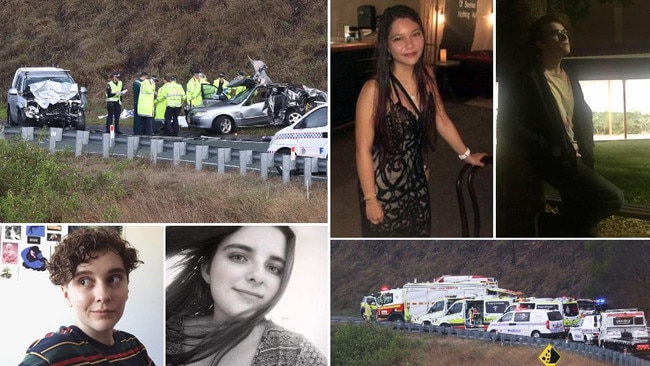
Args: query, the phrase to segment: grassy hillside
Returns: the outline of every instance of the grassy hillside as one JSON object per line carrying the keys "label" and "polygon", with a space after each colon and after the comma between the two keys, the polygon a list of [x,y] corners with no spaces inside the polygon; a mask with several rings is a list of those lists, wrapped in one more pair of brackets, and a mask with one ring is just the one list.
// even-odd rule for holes
{"label": "grassy hillside", "polygon": [[[327,90],[327,0],[168,0],[146,1],[114,0],[65,0],[45,2],[30,0],[4,2],[0,10],[3,25],[0,29],[0,60],[0,82],[4,101],[15,70],[18,66],[59,66],[70,70],[78,83],[88,88],[91,103],[103,103],[105,84],[111,71],[119,70],[128,89],[138,73],[144,70],[157,75],[173,73],[184,83],[189,79],[194,68],[200,68],[211,81],[222,71],[230,78],[238,71],[253,72],[247,56],[265,61],[268,66],[268,75],[275,81],[302,84]],[[125,103],[131,105],[130,94],[126,93]]]}
{"label": "grassy hillside", "polygon": [[500,287],[524,292],[526,296],[551,297],[566,295],[581,298],[606,297],[613,307],[636,307],[650,311],[650,243],[641,241],[421,241],[333,241],[331,247],[331,303],[333,312],[351,310],[358,311],[359,301],[363,295],[378,290],[380,286],[401,287],[404,283],[414,281],[423,282],[447,274],[477,274],[495,277],[499,282]]}

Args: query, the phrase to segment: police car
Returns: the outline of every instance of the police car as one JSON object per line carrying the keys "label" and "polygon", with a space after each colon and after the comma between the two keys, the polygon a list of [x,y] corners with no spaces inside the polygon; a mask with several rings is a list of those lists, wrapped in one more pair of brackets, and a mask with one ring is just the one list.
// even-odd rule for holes
{"label": "police car", "polygon": [[324,104],[316,107],[310,111],[294,124],[284,128],[277,132],[271,140],[268,149],[269,153],[292,154],[299,156],[323,158],[327,158],[329,152],[328,129],[328,106]]}

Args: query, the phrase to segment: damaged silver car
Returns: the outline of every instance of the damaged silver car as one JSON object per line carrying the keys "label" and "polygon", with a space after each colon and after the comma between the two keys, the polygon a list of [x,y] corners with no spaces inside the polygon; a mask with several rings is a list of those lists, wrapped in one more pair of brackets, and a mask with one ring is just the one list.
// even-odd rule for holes
{"label": "damaged silver car", "polygon": [[16,71],[11,87],[8,91],[7,104],[8,125],[30,126],[39,127],[43,126],[70,127],[79,130],[84,130],[86,126],[85,109],[87,102],[86,87],[79,87],[70,74],[68,70],[52,67],[23,67]]}

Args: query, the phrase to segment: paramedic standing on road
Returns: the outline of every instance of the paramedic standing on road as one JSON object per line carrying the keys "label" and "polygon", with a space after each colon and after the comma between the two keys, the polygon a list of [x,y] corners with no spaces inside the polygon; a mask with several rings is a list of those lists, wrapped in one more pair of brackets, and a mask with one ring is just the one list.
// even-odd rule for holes
{"label": "paramedic standing on road", "polygon": [[116,134],[122,134],[119,127],[119,122],[121,111],[121,97],[126,91],[123,87],[121,79],[119,81],[120,73],[114,72],[107,84],[106,91],[107,112],[108,112],[106,123],[106,133],[110,133],[110,127],[114,122],[114,130]]}
{"label": "paramedic standing on road", "polygon": [[178,136],[179,132],[179,125],[178,118],[183,101],[185,98],[185,92],[182,87],[182,86],[176,83],[176,76],[172,75],[169,78],[169,82],[165,88],[159,91],[158,99],[166,99],[165,124],[165,134],[171,136]]}
{"label": "paramedic standing on road", "polygon": [[186,103],[186,107],[187,113],[194,108],[202,105],[201,80],[201,76],[202,74],[200,70],[195,70],[192,78],[187,82],[186,89],[187,94]]}
{"label": "paramedic standing on road", "polygon": [[142,81],[138,100],[138,108],[136,112],[142,118],[144,129],[144,135],[153,135],[154,100],[155,98],[155,84],[156,78],[153,76]]}
{"label": "paramedic standing on road", "polygon": [[149,77],[148,72],[141,72],[140,77],[133,82],[133,97],[134,103],[133,101],[134,109],[133,107],[134,114],[134,118],[133,127],[135,135],[142,135],[143,131],[143,125],[142,118],[137,114],[138,108],[138,102],[141,84],[145,80]]}

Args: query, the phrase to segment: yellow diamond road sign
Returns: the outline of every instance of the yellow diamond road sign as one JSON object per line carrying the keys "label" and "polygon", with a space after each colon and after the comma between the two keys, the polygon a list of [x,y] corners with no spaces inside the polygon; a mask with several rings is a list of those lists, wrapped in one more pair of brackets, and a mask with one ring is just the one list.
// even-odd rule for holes
{"label": "yellow diamond road sign", "polygon": [[541,362],[545,364],[544,365],[548,366],[555,365],[559,362],[560,358],[560,354],[553,348],[551,344],[548,344],[547,346],[538,357]]}

